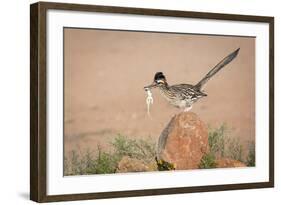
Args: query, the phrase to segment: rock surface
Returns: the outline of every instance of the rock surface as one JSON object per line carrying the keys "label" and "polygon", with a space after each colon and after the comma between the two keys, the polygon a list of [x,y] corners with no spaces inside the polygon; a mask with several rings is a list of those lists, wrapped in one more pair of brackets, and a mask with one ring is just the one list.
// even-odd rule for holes
{"label": "rock surface", "polygon": [[162,132],[159,138],[157,152],[158,158],[173,164],[176,170],[196,169],[200,163],[202,156],[207,153],[209,149],[208,140],[208,131],[206,126],[199,118],[195,113],[189,112],[181,112],[173,117],[169,123],[166,127]]}
{"label": "rock surface", "polygon": [[138,159],[132,158],[128,156],[124,156],[120,161],[118,164],[118,168],[117,168],[116,172],[120,173],[129,172],[138,172],[151,171],[155,171],[157,170],[157,166],[155,161],[147,162]]}
{"label": "rock surface", "polygon": [[223,159],[218,159],[215,161],[216,165],[216,168],[224,168],[239,167],[245,167],[247,166],[243,163],[237,160],[225,158],[221,158]]}

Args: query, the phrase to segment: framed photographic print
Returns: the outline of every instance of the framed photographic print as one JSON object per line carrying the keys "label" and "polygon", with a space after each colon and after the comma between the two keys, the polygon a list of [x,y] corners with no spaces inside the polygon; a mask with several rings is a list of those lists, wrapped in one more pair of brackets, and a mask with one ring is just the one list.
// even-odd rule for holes
{"label": "framed photographic print", "polygon": [[43,202],[184,193],[274,187],[274,17],[164,10],[39,2],[31,5],[30,34],[31,89],[30,192],[32,201]]}

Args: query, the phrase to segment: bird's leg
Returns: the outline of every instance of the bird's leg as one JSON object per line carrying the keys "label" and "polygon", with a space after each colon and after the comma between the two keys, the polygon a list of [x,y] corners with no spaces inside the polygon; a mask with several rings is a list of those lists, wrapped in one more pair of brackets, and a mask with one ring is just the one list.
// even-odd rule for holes
{"label": "bird's leg", "polygon": [[186,107],[184,110],[184,112],[187,112],[192,109],[192,106],[188,106],[190,107]]}

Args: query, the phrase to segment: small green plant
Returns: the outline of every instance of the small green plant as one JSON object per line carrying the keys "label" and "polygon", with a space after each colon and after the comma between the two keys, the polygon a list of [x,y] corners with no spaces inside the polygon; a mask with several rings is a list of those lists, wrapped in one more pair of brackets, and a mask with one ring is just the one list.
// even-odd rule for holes
{"label": "small green plant", "polygon": [[156,155],[155,142],[154,144],[150,138],[149,140],[149,138],[145,140],[141,139],[136,140],[134,139],[130,139],[124,136],[119,134],[114,140],[112,143],[114,150],[115,155],[119,156],[120,159],[124,156],[128,156],[132,158],[140,159],[146,161],[151,161],[154,157]]}
{"label": "small green plant", "polygon": [[71,169],[70,173],[75,173],[80,175],[83,174],[83,166],[84,162],[83,158],[82,161],[76,151],[72,151],[71,154]]}
{"label": "small green plant", "polygon": [[64,165],[63,163],[64,170],[63,170],[65,177],[67,175],[71,175],[68,173],[70,173],[69,169],[69,165],[68,158],[64,156],[64,163],[63,161]]}
{"label": "small green plant", "polygon": [[209,128],[208,140],[210,149],[210,153],[216,157],[224,157],[225,155],[225,149],[226,139],[228,135],[227,130],[226,124],[222,124],[219,128],[213,129]]}
{"label": "small green plant", "polygon": [[215,156],[211,153],[207,153],[209,154],[205,154],[202,158],[199,165],[199,168],[202,169],[214,168],[216,167]]}
{"label": "small green plant", "polygon": [[84,173],[87,174],[95,173],[95,161],[93,156],[93,152],[92,154],[88,149],[85,155],[84,155],[82,160],[84,163]]}
{"label": "small green plant", "polygon": [[255,146],[254,142],[250,142],[248,148],[249,151],[248,152],[247,161],[246,162],[247,166],[254,167],[255,165]]}
{"label": "small green plant", "polygon": [[227,157],[243,162],[243,148],[239,140],[237,139],[229,139],[228,146],[228,150]]}
{"label": "small green plant", "polygon": [[[98,157],[97,158],[94,162],[93,164],[95,169],[94,170],[94,174],[100,174],[113,173],[117,170],[116,169],[118,162],[118,157],[117,159],[114,155],[104,152],[103,152],[99,149],[98,153]],[[91,172],[90,174],[92,174]]]}

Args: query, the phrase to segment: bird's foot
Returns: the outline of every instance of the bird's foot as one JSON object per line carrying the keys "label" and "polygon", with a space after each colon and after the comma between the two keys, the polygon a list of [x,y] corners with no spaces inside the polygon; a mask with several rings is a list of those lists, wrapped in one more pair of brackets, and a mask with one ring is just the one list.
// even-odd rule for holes
{"label": "bird's foot", "polygon": [[192,109],[192,106],[188,107],[187,106],[184,110],[184,112],[187,112]]}

